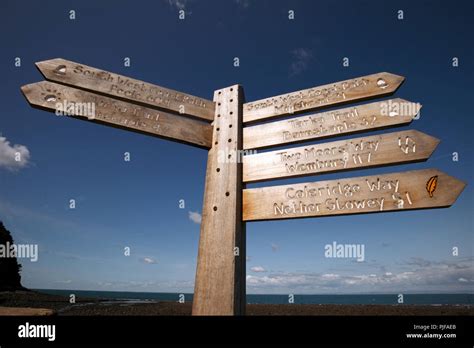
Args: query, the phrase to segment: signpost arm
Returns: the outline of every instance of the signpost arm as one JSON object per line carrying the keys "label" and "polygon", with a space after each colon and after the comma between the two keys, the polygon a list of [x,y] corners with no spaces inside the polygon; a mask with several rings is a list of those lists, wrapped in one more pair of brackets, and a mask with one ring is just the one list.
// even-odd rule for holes
{"label": "signpost arm", "polygon": [[230,87],[215,91],[214,96],[216,108],[213,126],[213,142],[208,157],[200,236],[193,305],[193,315],[245,315],[246,298],[245,293],[245,232],[242,220],[242,174],[241,151],[243,146],[242,133],[242,109],[244,96],[242,89],[238,84]]}

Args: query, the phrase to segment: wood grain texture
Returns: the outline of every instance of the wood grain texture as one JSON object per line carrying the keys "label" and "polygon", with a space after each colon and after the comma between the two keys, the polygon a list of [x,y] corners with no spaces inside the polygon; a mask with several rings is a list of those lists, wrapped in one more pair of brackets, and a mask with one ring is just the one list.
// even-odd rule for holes
{"label": "wood grain texture", "polygon": [[149,106],[157,107],[179,113],[196,117],[208,121],[213,121],[215,106],[213,102],[205,99],[163,87],[131,78],[60,58],[35,63],[37,67],[47,80],[53,81],[102,93]]}
{"label": "wood grain texture", "polygon": [[[242,115],[243,93],[240,86],[237,85],[215,91],[214,98],[216,105],[216,114],[214,122],[213,147],[209,150],[207,166],[200,238],[193,305],[193,315],[241,315],[245,313],[245,232],[242,220],[242,164],[238,157],[239,152],[242,148]],[[233,254],[237,247],[238,255]]]}
{"label": "wood grain texture", "polygon": [[126,102],[47,81],[43,81],[20,87],[23,93],[31,105],[54,112],[65,113],[74,118],[107,125],[180,142],[203,148],[210,148],[212,140],[212,128],[210,124]]}
{"label": "wood grain texture", "polygon": [[278,121],[243,128],[244,149],[255,149],[316,139],[326,138],[372,130],[409,124],[421,109],[421,105],[397,98],[389,100],[350,107]]}
{"label": "wood grain texture", "polygon": [[243,182],[251,182],[309,175],[394,164],[398,164],[425,160],[429,158],[439,142],[436,138],[414,130],[404,131],[350,139],[268,152],[244,156],[243,165]]}
{"label": "wood grain texture", "polygon": [[243,119],[244,123],[248,123],[284,115],[300,113],[322,107],[326,107],[343,103],[386,95],[394,93],[404,80],[404,77],[385,72],[375,74],[324,85],[250,102],[244,104],[244,114]]}
{"label": "wood grain texture", "polygon": [[[297,218],[366,213],[447,207],[453,204],[464,188],[465,183],[436,169],[420,170],[326,181],[312,182],[252,189],[244,189],[243,194],[243,221],[250,221]],[[436,182],[436,186],[427,186],[431,182]]]}

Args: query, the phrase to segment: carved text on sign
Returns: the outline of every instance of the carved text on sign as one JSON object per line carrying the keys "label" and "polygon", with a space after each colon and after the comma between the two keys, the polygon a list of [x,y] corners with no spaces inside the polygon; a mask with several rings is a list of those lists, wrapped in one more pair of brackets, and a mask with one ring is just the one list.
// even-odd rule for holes
{"label": "carved text on sign", "polygon": [[213,120],[215,105],[212,101],[149,83],[124,76],[99,69],[82,64],[58,58],[36,63],[40,71],[44,74],[47,79],[73,86],[144,104],[158,107],[182,114],[199,118],[209,121]]}
{"label": "carved text on sign", "polygon": [[23,92],[31,104],[53,111],[58,115],[72,116],[91,121],[116,126],[120,128],[134,130],[144,133],[199,146],[210,148],[212,141],[212,127],[207,123],[134,104],[97,94],[50,82],[45,81],[21,87]]}
{"label": "carved text on sign", "polygon": [[[397,126],[410,123],[418,113],[421,107],[420,104],[406,101],[402,99],[392,99],[387,101],[371,103],[297,117],[289,119],[245,127],[243,131],[244,137],[244,148],[248,149],[253,148],[260,148],[321,138],[332,137],[344,134],[348,134],[368,130],[373,130],[381,128]],[[393,112],[388,110],[394,106],[404,104],[409,105],[409,107],[403,107],[403,112]]]}
{"label": "carved text on sign", "polygon": [[402,132],[388,133],[378,135],[292,148],[286,150],[265,152],[254,155],[244,156],[244,165],[243,169],[244,181],[249,182],[277,178],[315,174],[322,172],[338,171],[343,170],[423,160],[428,158],[438,144],[438,139],[417,131],[410,130]]}
{"label": "carved text on sign", "polygon": [[299,113],[304,111],[337,104],[389,94],[393,93],[400,85],[403,82],[404,78],[400,76],[388,73],[378,73],[348,80],[333,83],[267,98],[244,104],[244,122],[251,122],[283,115],[288,114]]}
{"label": "carved text on sign", "polygon": [[245,108],[249,111],[256,110],[273,106],[275,111],[283,113],[293,113],[302,110],[315,107],[335,101],[338,101],[346,99],[346,92],[365,86],[369,83],[369,80],[363,78],[361,79],[355,79],[335,84],[329,87],[317,88],[312,88],[296,93],[292,93],[260,101],[245,104]]}
{"label": "carved text on sign", "polygon": [[[442,207],[451,205],[465,187],[464,183],[444,173],[434,169],[427,169],[415,171],[367,176],[325,181],[303,183],[248,189],[243,190],[243,205],[244,221],[281,219],[364,213]],[[432,194],[436,189],[436,195]]]}
{"label": "carved text on sign", "polygon": [[120,96],[122,95],[146,102],[149,102],[160,105],[164,107],[169,107],[171,101],[180,102],[200,106],[198,107],[206,108],[206,103],[201,99],[195,98],[176,92],[171,92],[143,82],[139,82],[117,75],[104,71],[91,71],[81,65],[77,65],[71,70],[76,74],[80,74],[88,77],[111,82],[109,92],[114,92],[113,94]]}

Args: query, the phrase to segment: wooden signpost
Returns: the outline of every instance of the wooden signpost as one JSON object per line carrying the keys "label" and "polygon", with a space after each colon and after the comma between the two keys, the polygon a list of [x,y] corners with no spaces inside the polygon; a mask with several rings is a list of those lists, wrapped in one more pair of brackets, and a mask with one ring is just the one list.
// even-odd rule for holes
{"label": "wooden signpost", "polygon": [[430,169],[324,181],[246,189],[245,183],[428,160],[440,141],[429,135],[413,130],[353,138],[242,156],[245,151],[410,124],[422,106],[400,99],[393,99],[300,116],[259,125],[255,122],[311,111],[315,109],[392,94],[405,81],[403,77],[388,73],[379,73],[246,103],[243,88],[238,85],[216,90],[212,101],[59,58],[37,63],[38,68],[48,80],[23,86],[22,90],[30,105],[63,115],[168,139],[208,149],[208,157],[192,315],[245,315],[245,273],[246,247],[245,222],[250,221],[312,217],[446,207],[452,205],[464,188],[464,183],[436,169]]}

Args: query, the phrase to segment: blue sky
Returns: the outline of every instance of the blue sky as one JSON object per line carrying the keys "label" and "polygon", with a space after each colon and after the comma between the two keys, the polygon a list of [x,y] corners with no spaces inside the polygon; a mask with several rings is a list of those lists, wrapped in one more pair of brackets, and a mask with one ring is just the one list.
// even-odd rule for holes
{"label": "blue sky", "polygon": [[[12,232],[16,243],[38,243],[41,252],[37,263],[22,259],[24,286],[35,288],[193,292],[200,224],[190,218],[190,212],[201,212],[207,154],[205,150],[95,124],[59,117],[30,107],[19,90],[22,85],[43,79],[33,64],[38,61],[60,57],[210,99],[215,89],[241,83],[248,101],[382,71],[403,75],[407,79],[395,96],[424,104],[420,118],[404,129],[416,129],[442,139],[439,146],[428,162],[248,185],[254,187],[293,182],[312,181],[434,167],[469,183],[455,204],[447,209],[252,223],[247,224],[247,292],[252,293],[340,293],[473,292],[473,199],[472,129],[474,125],[471,104],[473,70],[472,31],[473,4],[469,2],[407,1],[252,1],[248,0],[79,1],[3,1],[0,13],[1,76],[0,153],[0,218]],[[324,245],[334,242],[365,245],[365,262],[324,258]],[[19,151],[25,155],[22,167],[10,160],[12,152]],[[78,202],[75,210],[67,208],[70,198]],[[123,152],[131,152],[131,162],[123,162]],[[186,11],[186,20],[177,19],[180,8]],[[131,67],[123,66],[123,57],[131,57]],[[76,20],[69,20],[69,10],[76,10]],[[295,10],[295,20],[288,20],[288,10]],[[233,57],[240,57],[240,67],[233,67]],[[451,153],[459,152],[459,162],[453,162]],[[397,19],[397,10],[404,10],[404,20]],[[459,67],[452,67],[452,57],[459,58]],[[459,256],[452,256],[452,247],[459,246]],[[14,67],[15,57],[21,57],[21,67]],[[349,67],[342,66],[344,56],[350,59]],[[185,199],[185,209],[179,209],[179,199]],[[123,256],[126,247],[131,247],[131,256]]]}

